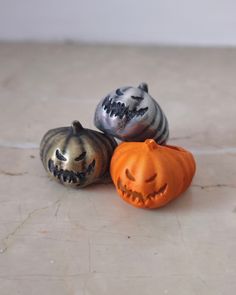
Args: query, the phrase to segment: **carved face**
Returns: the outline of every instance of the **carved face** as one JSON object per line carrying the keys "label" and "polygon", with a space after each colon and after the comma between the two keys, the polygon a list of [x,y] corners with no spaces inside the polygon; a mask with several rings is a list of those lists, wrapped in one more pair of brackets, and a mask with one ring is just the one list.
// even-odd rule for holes
{"label": "carved face", "polygon": [[84,149],[80,148],[82,147],[76,137],[72,137],[68,143],[62,140],[61,144],[56,146],[54,145],[48,153],[47,158],[47,168],[51,175],[64,184],[72,184],[78,186],[83,185],[91,179],[93,179],[96,168],[96,161],[97,155],[94,153],[88,150],[88,152]]}
{"label": "carved face", "polygon": [[[116,144],[114,140],[98,132],[83,128],[80,123],[75,121],[72,125],[72,127],[64,127],[51,130],[45,135],[41,143],[41,158],[45,168],[50,175],[52,177],[61,183],[68,186],[81,187],[100,180],[104,177],[108,175],[108,169],[111,156]],[[101,150],[105,148],[105,152]]]}
{"label": "carved face", "polygon": [[127,202],[137,207],[144,208],[157,208],[163,206],[176,197],[188,187],[191,181],[195,171],[195,163],[191,154],[188,152],[178,147],[164,146],[157,145],[154,140],[147,140],[143,143],[124,143],[117,147],[112,158],[110,171],[113,181],[120,196]]}
{"label": "carved face", "polygon": [[158,138],[158,143],[165,143],[168,137],[168,124],[164,114],[157,103],[148,93],[148,85],[142,82],[138,87],[121,87],[110,93],[103,99],[101,101],[98,105],[95,112],[94,122],[97,128],[113,136],[125,141],[142,141],[148,138]]}

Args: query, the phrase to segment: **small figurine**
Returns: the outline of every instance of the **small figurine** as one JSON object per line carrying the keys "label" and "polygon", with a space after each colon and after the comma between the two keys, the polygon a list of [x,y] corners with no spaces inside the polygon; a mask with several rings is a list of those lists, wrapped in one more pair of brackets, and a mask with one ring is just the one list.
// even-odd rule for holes
{"label": "small figurine", "polygon": [[73,121],[71,127],[63,127],[50,130],[44,135],[40,145],[40,154],[44,167],[51,177],[55,179],[59,182],[65,185],[74,187],[81,188],[93,183],[100,182],[107,182],[109,178],[109,170],[110,160],[114,150],[117,145],[115,140],[111,136],[92,130],[83,128],[79,121]]}
{"label": "small figurine", "polygon": [[145,208],[157,208],[165,205],[169,202],[177,197],[186,190],[189,186],[195,173],[196,165],[192,154],[182,148],[174,146],[163,146],[159,145],[152,139],[148,139],[144,142],[131,142],[121,143],[115,150],[111,162],[110,173],[118,193],[123,200],[136,207]]}
{"label": "small figurine", "polygon": [[102,131],[115,137],[123,141],[144,141],[145,139],[152,138],[159,144],[166,144],[169,134],[168,122],[166,117],[158,103],[148,94],[148,86],[146,83],[142,83],[137,87],[122,87],[110,93],[104,98],[100,102],[97,107],[95,112],[94,121],[95,126]]}

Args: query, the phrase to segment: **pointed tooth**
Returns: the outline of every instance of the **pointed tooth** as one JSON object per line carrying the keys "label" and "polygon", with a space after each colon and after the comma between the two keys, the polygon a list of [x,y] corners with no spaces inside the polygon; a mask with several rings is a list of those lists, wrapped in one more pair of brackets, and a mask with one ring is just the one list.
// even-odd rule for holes
{"label": "pointed tooth", "polygon": [[58,170],[57,177],[59,180],[60,178],[60,177],[63,172],[63,170],[61,168],[59,172]]}
{"label": "pointed tooth", "polygon": [[75,173],[73,172],[71,176],[71,180],[73,183],[77,182],[76,179],[77,181],[77,177]]}
{"label": "pointed tooth", "polygon": [[60,181],[63,182],[64,182],[64,177],[63,172],[60,176]]}
{"label": "pointed tooth", "polygon": [[90,165],[89,163],[89,165],[87,169],[87,173],[90,174],[92,171],[95,165],[95,158]]}
{"label": "pointed tooth", "polygon": [[57,174],[57,166],[56,166],[53,171],[53,174],[56,178]]}
{"label": "pointed tooth", "polygon": [[78,172],[78,176],[80,180],[83,180],[85,178],[86,174],[84,172],[80,172],[79,174]]}
{"label": "pointed tooth", "polygon": [[145,205],[149,205],[150,201],[149,199],[145,200],[144,203]]}
{"label": "pointed tooth", "polygon": [[107,96],[103,101],[102,106],[106,106],[106,104],[107,104],[109,100],[109,96]]}
{"label": "pointed tooth", "polygon": [[66,182],[67,182],[68,178],[68,172],[70,171],[66,170],[63,172],[63,181]]}

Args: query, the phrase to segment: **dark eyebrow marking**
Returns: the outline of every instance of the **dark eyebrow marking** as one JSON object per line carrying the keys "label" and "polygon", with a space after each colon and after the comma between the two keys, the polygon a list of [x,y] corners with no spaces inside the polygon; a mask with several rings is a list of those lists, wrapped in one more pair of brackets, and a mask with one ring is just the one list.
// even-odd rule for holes
{"label": "dark eyebrow marking", "polygon": [[154,180],[156,178],[157,174],[155,172],[155,174],[146,180],[146,182],[150,182]]}
{"label": "dark eyebrow marking", "polygon": [[133,175],[132,175],[128,169],[125,170],[125,171],[127,178],[128,178],[132,181],[135,181],[135,179]]}
{"label": "dark eyebrow marking", "polygon": [[137,100],[139,101],[145,99],[143,97],[137,96],[131,96],[132,99]]}
{"label": "dark eyebrow marking", "polygon": [[116,93],[118,96],[122,96],[123,94],[123,92],[118,88],[116,91]]}
{"label": "dark eyebrow marking", "polygon": [[76,158],[75,157],[75,161],[79,161],[85,158],[86,154],[86,152],[83,152],[81,155]]}
{"label": "dark eyebrow marking", "polygon": [[64,161],[66,161],[66,159],[57,148],[56,152],[56,156],[59,160]]}

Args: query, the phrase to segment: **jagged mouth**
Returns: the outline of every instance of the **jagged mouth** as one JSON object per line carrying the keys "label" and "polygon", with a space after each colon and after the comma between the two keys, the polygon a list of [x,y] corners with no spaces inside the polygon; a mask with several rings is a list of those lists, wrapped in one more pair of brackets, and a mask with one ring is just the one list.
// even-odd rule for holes
{"label": "jagged mouth", "polygon": [[58,165],[55,165],[53,161],[54,160],[49,159],[48,164],[48,168],[52,175],[62,182],[65,183],[71,183],[79,185],[83,183],[84,183],[85,180],[87,175],[91,174],[93,172],[95,165],[95,159],[90,163],[85,171],[81,172],[76,172],[68,170],[60,169],[59,169]]}
{"label": "jagged mouth", "polygon": [[138,109],[138,111],[135,107],[133,110],[130,110],[128,106],[127,107],[124,103],[118,102],[112,102],[112,98],[106,97],[103,102],[102,104],[103,108],[110,117],[114,116],[119,118],[122,119],[125,117],[127,120],[128,121],[135,117],[142,116],[147,112],[148,108],[148,107]]}
{"label": "jagged mouth", "polygon": [[123,185],[121,179],[119,178],[117,182],[117,186],[119,190],[125,198],[133,202],[134,203],[135,202],[140,204],[149,205],[150,202],[153,201],[157,200],[159,198],[164,195],[167,189],[167,183],[166,183],[157,191],[155,191],[145,196],[139,192],[134,191],[130,189],[125,185]]}

